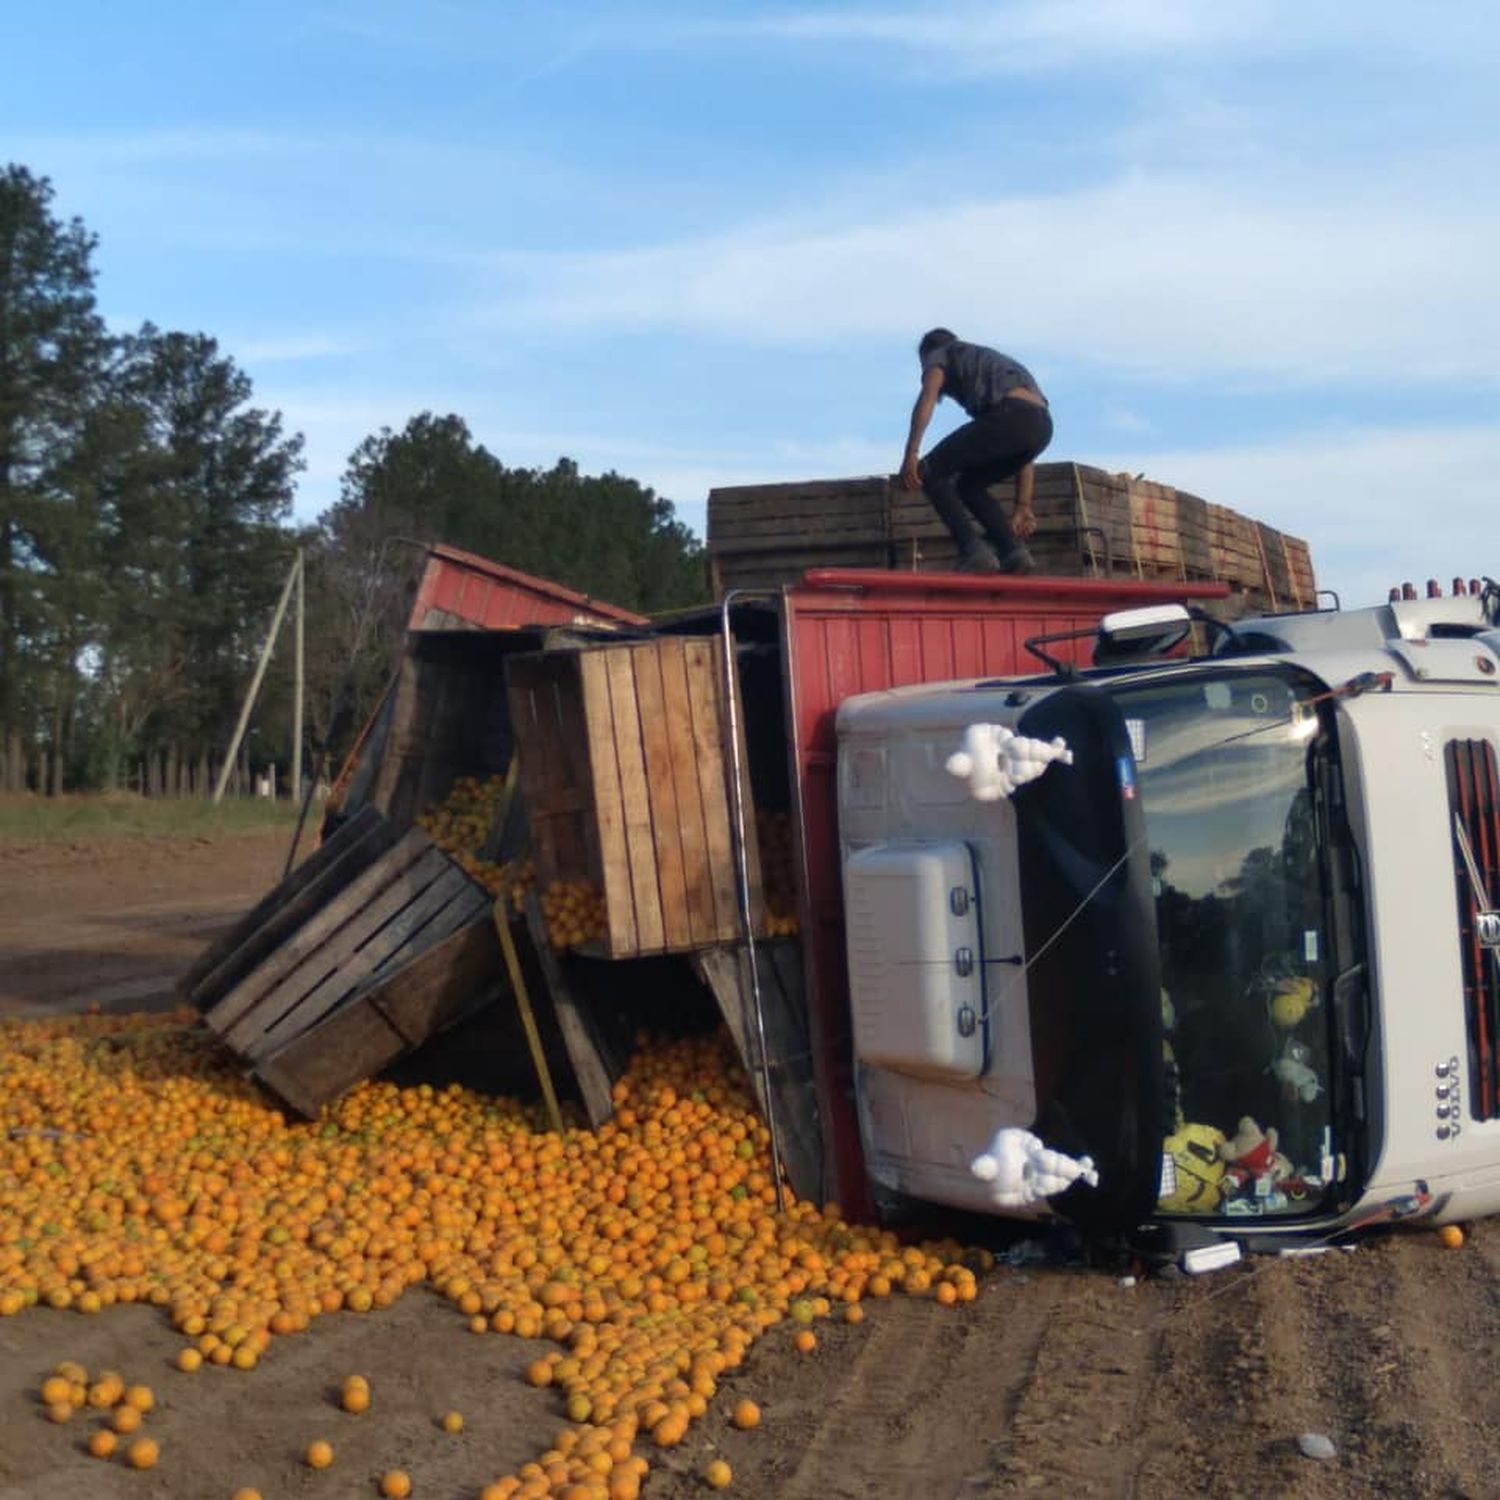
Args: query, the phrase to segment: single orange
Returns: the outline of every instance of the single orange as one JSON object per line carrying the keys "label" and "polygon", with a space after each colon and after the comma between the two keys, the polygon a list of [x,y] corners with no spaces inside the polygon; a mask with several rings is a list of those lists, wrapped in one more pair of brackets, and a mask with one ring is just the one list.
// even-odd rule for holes
{"label": "single orange", "polygon": [[722,1459],[717,1459],[710,1462],[704,1470],[704,1478],[710,1487],[717,1490],[727,1489],[733,1477],[730,1465]]}
{"label": "single orange", "polygon": [[443,1413],[439,1419],[439,1424],[444,1432],[451,1434],[457,1434],[463,1431],[464,1419],[462,1414],[456,1410],[450,1410]]}
{"label": "single orange", "polygon": [[54,1375],[43,1382],[40,1391],[42,1402],[49,1406],[57,1403],[70,1402],[72,1383],[61,1375]]}
{"label": "single orange", "polygon": [[390,1470],[383,1475],[380,1482],[380,1494],[388,1500],[405,1500],[412,1494],[412,1482],[410,1476],[403,1470]]}
{"label": "single orange", "polygon": [[1465,1238],[1463,1229],[1458,1224],[1445,1224],[1438,1231],[1439,1242],[1446,1248],[1455,1249],[1462,1246]]}
{"label": "single orange", "polygon": [[131,1467],[142,1470],[154,1467],[158,1460],[160,1451],[158,1443],[154,1439],[147,1437],[133,1439],[125,1451],[125,1461]]}
{"label": "single orange", "polygon": [[304,1460],[308,1467],[321,1470],[330,1466],[334,1458],[334,1447],[324,1439],[310,1441],[305,1449]]}
{"label": "single orange", "polygon": [[99,1429],[90,1436],[87,1445],[88,1452],[93,1456],[102,1459],[110,1457],[115,1453],[118,1442],[116,1434],[108,1429]]}
{"label": "single orange", "polygon": [[817,1348],[817,1336],[809,1329],[801,1329],[796,1334],[793,1341],[796,1349],[802,1353],[811,1353]]}

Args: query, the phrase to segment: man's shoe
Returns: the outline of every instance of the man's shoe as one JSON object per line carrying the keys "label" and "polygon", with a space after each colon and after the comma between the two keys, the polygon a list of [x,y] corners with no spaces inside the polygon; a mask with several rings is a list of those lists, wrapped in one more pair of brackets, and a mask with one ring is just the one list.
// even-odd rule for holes
{"label": "man's shoe", "polygon": [[1002,573],[1016,575],[1032,574],[1036,572],[1036,567],[1033,559],[1026,546],[1018,545],[1014,550],[997,560],[997,568]]}
{"label": "man's shoe", "polygon": [[954,571],[969,574],[989,574],[1001,571],[1002,565],[995,552],[987,543],[977,541],[969,547],[963,550],[954,566]]}

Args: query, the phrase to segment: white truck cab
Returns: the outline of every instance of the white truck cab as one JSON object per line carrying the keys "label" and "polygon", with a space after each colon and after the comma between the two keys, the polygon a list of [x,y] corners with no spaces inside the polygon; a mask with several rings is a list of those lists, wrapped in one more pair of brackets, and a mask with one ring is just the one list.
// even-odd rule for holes
{"label": "white truck cab", "polygon": [[[921,1200],[994,1213],[992,1185],[972,1170],[1000,1129],[1019,1128],[1098,1173],[1025,1210],[1103,1228],[1187,1219],[1237,1234],[1334,1229],[1401,1201],[1447,1221],[1500,1210],[1500,600],[1486,593],[1216,625],[1209,655],[1188,659],[1147,658],[1035,677],[918,686],[849,699],[838,710],[839,802],[858,1114],[868,1168],[878,1188]],[[1026,779],[970,775],[974,745],[1003,742],[1037,754]],[[1122,621],[1096,659],[1117,658],[1132,630]]]}

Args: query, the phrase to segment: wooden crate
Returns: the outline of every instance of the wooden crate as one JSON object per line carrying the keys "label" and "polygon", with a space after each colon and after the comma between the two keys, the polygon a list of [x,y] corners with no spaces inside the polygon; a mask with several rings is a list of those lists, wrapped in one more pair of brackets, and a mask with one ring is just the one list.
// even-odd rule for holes
{"label": "wooden crate", "polygon": [[769,541],[794,541],[815,537],[846,544],[883,544],[888,535],[886,507],[889,482],[881,476],[856,480],[804,482],[711,490],[708,499],[709,527],[716,549],[732,552],[737,544],[749,547]]}
{"label": "wooden crate", "polygon": [[256,1059],[252,1075],[294,1111],[310,1118],[351,1088],[502,995],[501,962],[494,927],[487,906],[424,952],[400,962],[393,954],[343,1002]]}
{"label": "wooden crate", "polygon": [[[613,958],[686,951],[733,940],[740,934],[739,903],[732,848],[724,750],[727,720],[722,645],[717,639],[663,638],[635,643],[515,658],[507,669],[522,786],[539,882],[586,882],[603,891],[607,912],[606,932],[583,950]],[[753,815],[747,792],[746,829],[753,920],[763,922]]]}
{"label": "wooden crate", "polygon": [[888,517],[888,482],[883,476],[851,480],[798,482],[711,490],[708,499],[708,553],[712,587],[719,598],[731,588],[766,589],[797,582],[808,568],[829,566],[885,568],[892,564]]}
{"label": "wooden crate", "polygon": [[208,1024],[241,1060],[257,1066],[355,999],[390,980],[407,965],[469,925],[489,919],[491,899],[421,831],[413,828],[357,871],[345,860],[333,862],[353,876],[337,890],[323,889],[322,900],[288,927],[284,915],[296,902],[283,905],[270,924],[277,940],[268,947],[255,941],[256,959],[247,965],[221,962],[193,992]]}

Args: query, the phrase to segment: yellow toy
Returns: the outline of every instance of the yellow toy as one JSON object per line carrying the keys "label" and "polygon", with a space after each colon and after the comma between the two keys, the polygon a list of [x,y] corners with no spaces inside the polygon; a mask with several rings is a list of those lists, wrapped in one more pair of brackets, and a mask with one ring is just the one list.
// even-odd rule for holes
{"label": "yellow toy", "polygon": [[1317,1002],[1316,981],[1303,976],[1277,980],[1270,1003],[1271,1020],[1278,1028],[1289,1029],[1297,1025]]}
{"label": "yellow toy", "polygon": [[1221,1203],[1226,1167],[1219,1150],[1226,1138],[1223,1132],[1210,1125],[1188,1122],[1165,1139],[1163,1152],[1172,1162],[1172,1186],[1159,1199],[1158,1208],[1165,1213],[1203,1214],[1217,1212]]}

